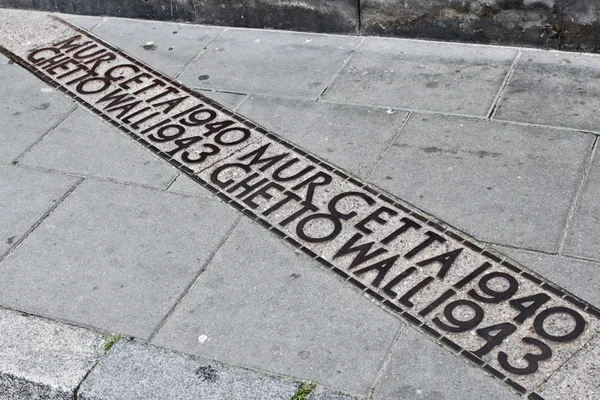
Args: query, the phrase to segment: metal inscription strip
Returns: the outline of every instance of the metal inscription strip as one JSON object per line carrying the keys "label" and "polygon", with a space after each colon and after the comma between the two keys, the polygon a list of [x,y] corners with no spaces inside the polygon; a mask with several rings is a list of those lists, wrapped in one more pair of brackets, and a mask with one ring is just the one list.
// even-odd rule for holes
{"label": "metal inscription strip", "polygon": [[543,279],[480,247],[462,233],[432,219],[413,207],[363,183],[328,163],[320,160],[209,99],[186,88],[95,37],[67,24],[72,35],[18,55],[3,47],[2,51],[16,62],[77,101],[173,165],[225,201],[322,264],[390,310],[416,326],[450,350],[461,355],[532,400],[542,399],[535,389],[598,333],[600,314],[598,310]]}

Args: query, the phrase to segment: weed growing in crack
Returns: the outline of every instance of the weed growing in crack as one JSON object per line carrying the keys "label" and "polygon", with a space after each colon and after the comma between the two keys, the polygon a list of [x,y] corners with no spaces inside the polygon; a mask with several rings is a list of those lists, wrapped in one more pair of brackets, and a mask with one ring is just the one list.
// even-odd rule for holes
{"label": "weed growing in crack", "polygon": [[104,346],[105,355],[107,353],[108,353],[115,343],[116,343],[122,338],[122,334],[112,334],[106,338],[106,342]]}
{"label": "weed growing in crack", "polygon": [[316,384],[310,381],[306,382],[303,382],[299,387],[296,393],[293,397],[292,400],[304,400],[308,399],[311,393],[312,393],[316,386]]}

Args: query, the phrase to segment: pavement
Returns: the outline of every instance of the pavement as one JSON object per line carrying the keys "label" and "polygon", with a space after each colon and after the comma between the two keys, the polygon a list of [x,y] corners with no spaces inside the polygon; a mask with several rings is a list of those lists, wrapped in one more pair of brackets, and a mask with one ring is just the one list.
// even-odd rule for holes
{"label": "pavement", "polygon": [[315,382],[311,400],[482,399],[600,399],[600,205],[600,157],[596,151],[600,122],[600,56],[520,48],[232,28],[66,15],[0,9],[0,140],[0,327],[0,399],[239,399],[300,399],[303,382]]}

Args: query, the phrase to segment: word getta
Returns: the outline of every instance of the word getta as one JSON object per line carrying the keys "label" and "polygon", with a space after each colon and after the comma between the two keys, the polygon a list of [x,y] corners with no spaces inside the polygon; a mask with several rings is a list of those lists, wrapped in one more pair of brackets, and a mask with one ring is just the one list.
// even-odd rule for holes
{"label": "word getta", "polygon": [[598,328],[599,311],[553,285],[473,243],[467,236],[428,217],[418,210],[360,182],[343,171],[311,155],[242,117],[157,72],[98,39],[74,28],[73,36],[36,49],[21,58],[4,49],[8,56],[121,130],[270,231],[280,236],[394,313],[401,316],[444,345],[531,398],[542,398],[532,391],[595,335]]}

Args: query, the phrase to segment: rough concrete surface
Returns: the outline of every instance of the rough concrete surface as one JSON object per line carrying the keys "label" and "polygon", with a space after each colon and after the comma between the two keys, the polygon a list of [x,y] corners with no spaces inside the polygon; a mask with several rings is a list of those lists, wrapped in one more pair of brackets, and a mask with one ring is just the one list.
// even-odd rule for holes
{"label": "rough concrete surface", "polygon": [[200,357],[181,354],[131,340],[122,340],[113,346],[108,356],[104,358],[83,383],[78,395],[78,399],[85,400],[162,400],[167,399],[190,400],[276,400],[291,399],[299,386],[299,382],[263,374],[224,364]]}
{"label": "rough concrete surface", "polygon": [[73,400],[75,390],[102,356],[105,339],[100,335],[87,330],[11,311],[0,309],[0,371],[0,400]]}

